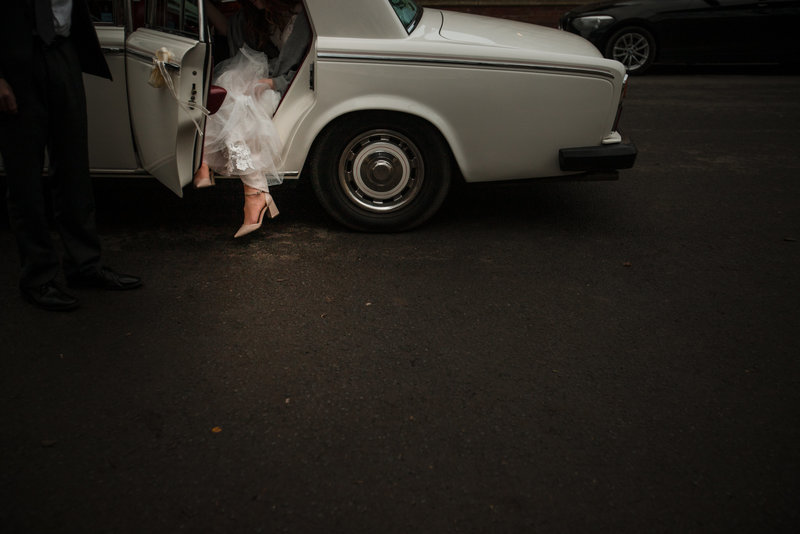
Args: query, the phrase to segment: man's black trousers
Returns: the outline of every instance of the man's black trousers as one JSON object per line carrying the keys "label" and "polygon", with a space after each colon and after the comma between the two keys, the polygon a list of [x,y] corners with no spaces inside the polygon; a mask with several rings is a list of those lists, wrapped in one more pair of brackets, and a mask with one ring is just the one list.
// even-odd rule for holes
{"label": "man's black trousers", "polygon": [[[52,211],[64,252],[63,266],[67,276],[97,267],[100,261],[100,246],[95,223],[95,209],[88,160],[86,101],[79,59],[70,38],[58,38],[49,47],[37,40],[32,64],[4,70],[4,74],[17,99],[18,114],[0,114],[0,147],[7,176],[9,219],[17,241],[21,264],[21,287],[34,287],[52,281],[59,272],[59,254],[53,241],[47,215],[48,191],[52,194]],[[49,157],[49,188],[43,173],[45,146]]]}

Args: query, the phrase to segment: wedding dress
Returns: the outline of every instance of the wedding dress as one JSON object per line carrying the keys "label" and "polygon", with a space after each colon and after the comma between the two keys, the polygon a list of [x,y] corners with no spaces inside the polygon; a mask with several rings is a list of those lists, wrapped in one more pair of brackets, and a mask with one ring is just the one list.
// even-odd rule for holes
{"label": "wedding dress", "polygon": [[219,110],[207,119],[204,146],[204,159],[211,169],[222,175],[240,177],[246,185],[264,191],[282,181],[277,169],[281,155],[282,143],[272,118],[281,98],[279,93],[260,80],[270,78],[268,57],[263,53],[252,49],[245,44],[234,57],[220,63],[215,69],[212,83],[226,89],[227,94]]}

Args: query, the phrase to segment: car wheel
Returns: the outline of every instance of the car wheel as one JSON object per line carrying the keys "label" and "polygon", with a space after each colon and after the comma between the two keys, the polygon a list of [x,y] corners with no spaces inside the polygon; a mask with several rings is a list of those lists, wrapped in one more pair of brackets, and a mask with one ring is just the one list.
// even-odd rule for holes
{"label": "car wheel", "polygon": [[445,199],[451,180],[451,158],[445,142],[438,131],[423,121],[406,115],[390,113],[370,113],[344,117],[326,129],[318,140],[310,161],[312,187],[323,208],[335,219],[349,228],[361,231],[404,231],[420,225],[434,214]]}
{"label": "car wheel", "polygon": [[624,65],[628,73],[635,74],[642,74],[650,67],[654,60],[656,51],[655,39],[649,31],[640,27],[628,27],[618,31],[611,36],[606,47],[605,56],[618,61]]}

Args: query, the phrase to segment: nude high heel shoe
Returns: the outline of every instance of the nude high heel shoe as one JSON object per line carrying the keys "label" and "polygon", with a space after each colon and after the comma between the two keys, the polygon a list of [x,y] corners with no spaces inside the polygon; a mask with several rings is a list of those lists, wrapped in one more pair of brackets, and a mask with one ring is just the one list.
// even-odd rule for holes
{"label": "nude high heel shoe", "polygon": [[277,216],[279,212],[270,194],[264,190],[252,193],[245,193],[245,196],[249,196],[264,195],[265,200],[265,204],[261,209],[259,213],[258,222],[253,224],[243,224],[235,234],[233,238],[238,238],[253,232],[262,226],[264,215],[267,214],[269,218],[273,218]]}
{"label": "nude high heel shoe", "polygon": [[193,180],[193,184],[196,189],[210,187],[215,185],[214,175],[211,173],[207,163],[203,162],[194,175]]}

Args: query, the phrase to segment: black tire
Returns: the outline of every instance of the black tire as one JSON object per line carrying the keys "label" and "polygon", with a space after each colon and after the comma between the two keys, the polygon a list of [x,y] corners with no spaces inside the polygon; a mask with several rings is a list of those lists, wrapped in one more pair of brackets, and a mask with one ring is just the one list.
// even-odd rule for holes
{"label": "black tire", "polygon": [[447,194],[451,179],[451,155],[440,133],[427,123],[414,117],[397,113],[372,112],[346,116],[336,121],[323,132],[318,140],[310,160],[311,181],[315,194],[323,208],[337,221],[355,231],[388,232],[409,230],[425,222],[439,209]]}
{"label": "black tire", "polygon": [[622,63],[629,74],[641,74],[648,70],[653,63],[656,56],[656,43],[652,34],[644,28],[634,26],[620,29],[612,35],[607,44],[605,52],[605,57],[616,60]]}

